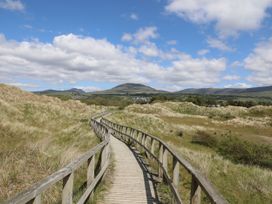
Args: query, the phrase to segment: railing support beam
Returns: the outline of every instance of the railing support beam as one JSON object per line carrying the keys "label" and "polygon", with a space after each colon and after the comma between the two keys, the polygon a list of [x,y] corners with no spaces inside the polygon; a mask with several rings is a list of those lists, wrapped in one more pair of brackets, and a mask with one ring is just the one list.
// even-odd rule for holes
{"label": "railing support beam", "polygon": [[72,204],[73,202],[73,187],[74,173],[72,173],[70,174],[65,177],[64,176],[63,183],[62,200],[62,204]]}
{"label": "railing support beam", "polygon": [[201,202],[201,188],[198,183],[195,177],[193,175],[192,177],[191,190],[191,194],[190,199],[191,197],[190,202],[190,204],[200,204]]}

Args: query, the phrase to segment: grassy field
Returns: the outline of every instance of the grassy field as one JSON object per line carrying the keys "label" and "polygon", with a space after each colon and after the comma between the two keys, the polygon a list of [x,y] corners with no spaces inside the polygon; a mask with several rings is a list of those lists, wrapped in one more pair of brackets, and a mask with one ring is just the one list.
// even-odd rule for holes
{"label": "grassy field", "polygon": [[[96,136],[90,129],[88,124],[90,116],[102,111],[104,108],[100,106],[88,106],[78,101],[62,101],[56,98],[44,96],[40,96],[22,91],[17,88],[0,84],[0,180],[0,202],[27,188],[36,182],[60,168],[92,147],[99,142]],[[49,199],[51,203],[58,201],[58,196],[57,189],[50,189],[50,199],[45,197],[45,200]],[[79,185],[81,178],[78,171],[76,175],[75,185]]]}
{"label": "grassy field", "polygon": [[[239,160],[235,156],[242,153],[237,150],[245,148],[246,156],[253,152],[252,157],[257,156],[265,159],[266,164],[270,165],[272,160],[271,148],[272,146],[272,106],[256,106],[251,108],[235,107],[202,107],[189,103],[166,102],[164,103],[157,103],[150,105],[131,105],[108,117],[113,121],[143,130],[163,139],[188,160],[210,180],[230,203],[272,203],[272,172],[270,167],[262,168],[263,163],[257,163],[261,165],[253,165],[247,160]],[[222,151],[222,144],[234,151],[233,154],[234,158],[229,159],[229,155]],[[226,138],[235,138],[233,143],[226,144]],[[263,157],[257,154],[264,154]],[[263,149],[268,151],[263,152]]]}

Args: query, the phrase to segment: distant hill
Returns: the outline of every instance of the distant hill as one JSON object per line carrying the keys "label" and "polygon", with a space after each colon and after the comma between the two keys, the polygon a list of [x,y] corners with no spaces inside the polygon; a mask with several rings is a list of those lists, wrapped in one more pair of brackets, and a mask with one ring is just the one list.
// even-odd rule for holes
{"label": "distant hill", "polygon": [[93,94],[151,94],[162,93],[166,93],[166,91],[158,90],[155,89],[149,86],[143,85],[144,84],[130,83],[125,83],[104,91],[101,91],[93,92]]}
{"label": "distant hill", "polygon": [[40,94],[50,95],[53,94],[59,94],[63,93],[65,94],[69,93],[74,94],[83,94],[86,92],[80,89],[74,88],[66,90],[50,90],[52,89],[41,91],[37,91],[33,93]]}
{"label": "distant hill", "polygon": [[267,86],[265,87],[246,88],[209,88],[191,89],[186,89],[178,92],[176,93],[189,94],[197,94],[216,95],[230,95],[251,96],[255,96],[272,97],[272,86]]}
{"label": "distant hill", "polygon": [[39,95],[44,95],[57,97],[64,100],[73,99],[79,99],[87,97],[85,96],[86,92],[80,89],[74,88],[66,90],[48,90],[32,92]]}

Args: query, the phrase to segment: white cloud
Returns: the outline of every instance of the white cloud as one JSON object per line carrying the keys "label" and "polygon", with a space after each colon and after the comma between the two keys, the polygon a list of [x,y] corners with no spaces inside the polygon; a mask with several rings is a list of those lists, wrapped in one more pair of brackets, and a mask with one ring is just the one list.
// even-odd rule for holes
{"label": "white cloud", "polygon": [[223,87],[225,88],[248,88],[252,87],[252,85],[245,83],[236,83],[234,84],[230,84]]}
{"label": "white cloud", "polygon": [[145,55],[146,56],[152,57],[156,57],[159,56],[160,52],[160,51],[155,44],[151,43],[150,44],[144,45],[143,45],[139,48],[139,52]]}
{"label": "white cloud", "polygon": [[230,65],[233,69],[234,68],[242,67],[243,65],[243,63],[239,61],[235,61]]}
{"label": "white cloud", "polygon": [[244,64],[245,68],[251,71],[252,73],[248,78],[248,80],[256,83],[262,85],[272,85],[272,36],[268,41],[258,44],[256,48],[253,51],[246,59],[245,57]]}
{"label": "white cloud", "polygon": [[19,87],[24,89],[27,88],[35,88],[40,87],[36,84],[28,83],[24,83],[15,82],[11,83],[4,83],[12,86],[14,86]]}
{"label": "white cloud", "polygon": [[222,78],[225,80],[231,81],[238,80],[240,79],[240,76],[236,75],[227,75]]}
{"label": "white cloud", "polygon": [[177,41],[175,40],[171,40],[167,41],[167,44],[170,45],[176,45],[177,43]]}
{"label": "white cloud", "polygon": [[124,33],[121,39],[123,41],[132,41],[133,40],[133,36],[132,35],[128,33]]}
{"label": "white cloud", "polygon": [[34,28],[30,25],[26,24],[22,26],[23,28],[27,29],[31,29]]}
{"label": "white cloud", "polygon": [[19,0],[3,0],[5,1],[0,1],[0,8],[14,11],[23,11],[25,8],[24,4]]}
{"label": "white cloud", "polygon": [[163,80],[173,84],[185,87],[200,87],[213,84],[219,81],[219,74],[226,69],[226,60],[223,58],[216,59],[196,58],[192,58],[191,56],[184,54],[177,60],[175,60],[170,68],[168,68],[167,72],[162,75]]}
{"label": "white cloud", "polygon": [[225,36],[234,35],[238,33],[236,32],[243,31],[254,30],[259,28],[264,18],[267,17],[267,10],[272,4],[272,0],[211,0],[170,0],[166,7],[166,11],[170,12],[175,14],[182,18],[187,19],[195,23],[207,23],[214,22],[217,30],[221,36]]}
{"label": "white cloud", "polygon": [[203,49],[201,50],[200,50],[196,53],[201,56],[208,54],[210,51],[207,49]]}
{"label": "white cloud", "polygon": [[90,86],[76,86],[75,88],[83,90],[86,92],[88,92],[101,91],[102,89],[98,87]]}
{"label": "white cloud", "polygon": [[224,51],[233,51],[233,49],[231,48],[221,40],[213,38],[209,38],[208,37],[207,42],[209,46],[210,47],[218,49]]}
{"label": "white cloud", "polygon": [[55,37],[52,43],[45,43],[37,41],[24,41],[20,42],[12,40],[7,40],[4,35],[0,35],[0,77],[15,81],[21,78],[25,78],[39,80],[50,84],[63,83],[76,83],[80,81],[109,82],[116,83],[132,82],[145,83],[155,82],[164,85],[188,87],[198,87],[211,85],[219,81],[221,73],[226,68],[226,61],[223,57],[218,59],[196,58],[173,49],[169,53],[164,52],[162,57],[171,59],[166,67],[156,62],[146,61],[131,54],[130,47],[126,48],[122,46],[115,45],[104,39],[97,39],[90,37],[85,37],[72,34],[68,34]]}
{"label": "white cloud", "polygon": [[157,32],[157,28],[153,26],[149,27],[145,27],[141,28],[135,33],[134,34],[126,33],[122,36],[122,40],[125,41],[133,41],[135,43],[144,43],[148,42],[152,39],[156,39],[159,35]]}
{"label": "white cloud", "polygon": [[131,13],[130,16],[131,19],[134,20],[138,20],[139,18],[137,14],[135,13]]}

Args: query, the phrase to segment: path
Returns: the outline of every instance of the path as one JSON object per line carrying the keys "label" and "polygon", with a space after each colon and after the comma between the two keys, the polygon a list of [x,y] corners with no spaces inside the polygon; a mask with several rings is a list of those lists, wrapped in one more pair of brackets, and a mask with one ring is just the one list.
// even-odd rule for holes
{"label": "path", "polygon": [[155,193],[153,183],[150,175],[145,166],[141,164],[141,159],[137,157],[135,152],[131,151],[127,145],[115,138],[116,137],[111,136],[111,147],[115,162],[113,176],[113,182],[111,187],[107,193],[105,194],[104,201],[105,204],[150,204],[157,203],[155,197]]}

